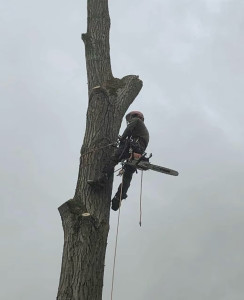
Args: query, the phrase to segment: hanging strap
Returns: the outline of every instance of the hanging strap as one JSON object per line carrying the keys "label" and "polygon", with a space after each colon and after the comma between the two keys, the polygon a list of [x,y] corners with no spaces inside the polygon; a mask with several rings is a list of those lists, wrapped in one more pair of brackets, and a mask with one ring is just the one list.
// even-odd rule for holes
{"label": "hanging strap", "polygon": [[142,223],[142,191],[143,177],[143,170],[141,170],[141,179],[140,194],[140,217],[139,224],[141,227]]}

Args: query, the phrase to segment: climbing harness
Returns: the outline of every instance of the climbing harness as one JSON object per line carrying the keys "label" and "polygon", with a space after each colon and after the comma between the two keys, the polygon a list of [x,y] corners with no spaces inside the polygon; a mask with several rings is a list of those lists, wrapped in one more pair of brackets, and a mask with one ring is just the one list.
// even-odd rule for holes
{"label": "climbing harness", "polygon": [[127,140],[125,141],[123,150],[118,159],[120,161],[124,154],[127,148],[129,143],[130,143],[130,140],[129,139],[125,139]]}
{"label": "climbing harness", "polygon": [[122,198],[123,181],[123,174],[122,176],[122,180],[121,184],[120,197],[119,208],[117,224],[116,237],[115,247],[114,254],[113,268],[112,279],[111,296],[111,300],[113,299],[113,289],[114,285],[115,269],[116,257],[117,251],[118,235],[119,230],[120,214],[120,210]]}

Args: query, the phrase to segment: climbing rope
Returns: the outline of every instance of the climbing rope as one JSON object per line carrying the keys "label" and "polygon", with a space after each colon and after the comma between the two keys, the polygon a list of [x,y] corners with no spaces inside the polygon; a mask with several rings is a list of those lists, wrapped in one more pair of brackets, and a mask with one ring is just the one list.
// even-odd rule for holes
{"label": "climbing rope", "polygon": [[[123,178],[124,174],[122,174],[122,179],[120,192],[120,196],[119,209],[117,222],[116,237],[114,254],[113,267],[112,279],[111,294],[111,300],[113,300],[113,292],[114,286],[115,270],[116,260],[117,250],[118,238],[120,219],[120,213],[122,197],[123,182]],[[139,223],[141,227],[142,221],[142,193],[143,175],[143,170],[141,170],[141,177],[140,194],[140,219]]]}
{"label": "climbing rope", "polygon": [[90,153],[96,152],[97,151],[108,147],[111,146],[115,145],[115,141],[114,143],[111,143],[101,147],[94,148],[87,152],[81,155],[81,157],[82,157]]}
{"label": "climbing rope", "polygon": [[[124,167],[121,167],[117,169],[113,172],[116,173],[118,171],[119,171]],[[119,176],[118,174],[117,176]]]}
{"label": "climbing rope", "polygon": [[142,223],[142,191],[143,177],[143,170],[141,170],[141,179],[140,194],[140,219],[139,224],[141,227]]}
{"label": "climbing rope", "polygon": [[122,174],[122,179],[120,193],[120,197],[119,208],[117,224],[116,237],[115,247],[114,254],[113,268],[112,279],[111,296],[111,300],[113,299],[113,289],[114,285],[115,269],[116,258],[117,250],[118,234],[119,230],[120,214],[120,210],[122,198],[123,181],[123,176]]}

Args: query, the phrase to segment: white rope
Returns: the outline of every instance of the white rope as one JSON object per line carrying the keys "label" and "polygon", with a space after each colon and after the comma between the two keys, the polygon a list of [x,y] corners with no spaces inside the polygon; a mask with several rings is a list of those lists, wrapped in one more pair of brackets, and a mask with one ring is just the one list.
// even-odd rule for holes
{"label": "white rope", "polygon": [[140,217],[139,224],[141,227],[142,223],[142,190],[143,176],[143,170],[141,170],[141,179],[140,194]]}
{"label": "white rope", "polygon": [[116,258],[117,250],[118,234],[119,230],[120,214],[120,210],[122,198],[123,181],[123,174],[122,176],[122,180],[120,193],[120,197],[119,208],[118,217],[117,226],[116,237],[115,248],[114,255],[113,270],[112,279],[111,296],[111,300],[113,299],[113,292],[114,284],[115,270]]}

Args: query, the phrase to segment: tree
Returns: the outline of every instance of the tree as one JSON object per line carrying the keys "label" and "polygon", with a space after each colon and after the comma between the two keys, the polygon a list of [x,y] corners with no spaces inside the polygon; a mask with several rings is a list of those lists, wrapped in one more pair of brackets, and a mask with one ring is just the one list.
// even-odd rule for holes
{"label": "tree", "polygon": [[74,197],[59,207],[64,233],[64,245],[61,272],[57,300],[102,300],[102,293],[105,255],[109,225],[110,206],[113,178],[111,178],[105,188],[99,191],[93,190],[87,183],[87,178],[93,178],[100,173],[104,166],[111,156],[113,148],[106,145],[116,141],[124,114],[142,88],[142,81],[136,75],[129,75],[119,79],[113,77],[111,68],[109,39],[110,21],[108,6],[108,0],[87,0],[87,32],[81,35],[85,45],[86,66],[87,70],[89,103],[87,112],[86,129],[81,152],[78,179]]}

